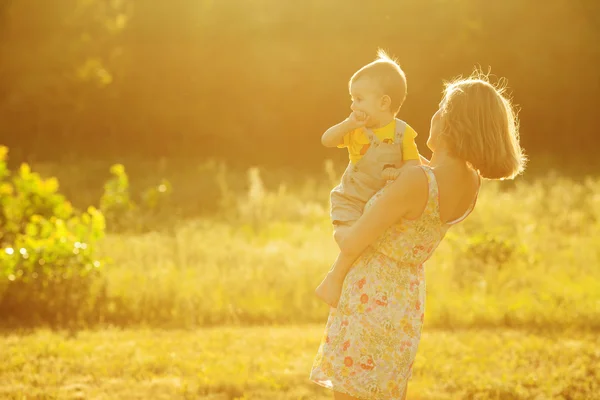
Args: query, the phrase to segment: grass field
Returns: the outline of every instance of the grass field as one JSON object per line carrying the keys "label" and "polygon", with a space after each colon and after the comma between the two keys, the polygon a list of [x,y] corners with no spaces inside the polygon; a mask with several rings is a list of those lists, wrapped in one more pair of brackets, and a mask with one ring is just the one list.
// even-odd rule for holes
{"label": "grass field", "polygon": [[[0,399],[326,399],[332,398],[330,391],[307,381],[310,367],[324,328],[320,325],[296,325],[281,327],[224,327],[186,331],[182,330],[170,331],[150,329],[82,331],[74,338],[65,333],[40,330],[29,333],[5,333],[0,339]],[[600,340],[597,335],[572,332],[559,335],[538,334],[505,329],[491,330],[441,331],[425,328],[409,390],[409,399],[595,399],[600,391]]]}

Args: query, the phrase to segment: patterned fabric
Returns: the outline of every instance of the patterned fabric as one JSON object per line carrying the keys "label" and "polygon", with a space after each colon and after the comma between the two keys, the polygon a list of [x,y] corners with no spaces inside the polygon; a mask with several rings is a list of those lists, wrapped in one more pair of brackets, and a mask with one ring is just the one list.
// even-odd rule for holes
{"label": "patterned fabric", "polygon": [[[410,126],[404,122],[399,125],[396,119],[383,127],[372,129],[372,133],[382,142],[386,142],[390,143],[394,141],[396,128],[399,127],[404,131],[402,142],[402,148],[404,156],[404,160],[419,160],[419,156],[418,149],[415,142],[417,135],[416,131]],[[344,135],[342,143],[337,146],[339,148],[347,148],[349,156],[349,160],[352,164],[356,164],[362,157],[370,146],[371,142],[368,136],[361,127]]]}
{"label": "patterned fabric", "polygon": [[330,193],[330,201],[331,205],[330,214],[334,227],[339,224],[351,224],[359,219],[368,200],[386,185],[386,181],[381,173],[386,164],[399,166],[403,160],[402,144],[406,123],[400,120],[396,120],[395,129],[395,140],[391,143],[384,143],[370,130],[366,129],[365,134],[371,144],[362,158],[355,163],[348,163],[339,183]]}
{"label": "patterned fabric", "polygon": [[[441,221],[439,212],[438,189],[433,171],[428,167],[422,167],[428,178],[429,194],[425,210],[419,218],[411,220],[404,219],[390,228],[357,259],[345,279],[340,300],[337,308],[331,308],[323,337],[311,370],[310,379],[317,384],[362,399],[401,399],[404,394],[418,347],[423,323],[426,287],[425,282],[424,263],[432,254],[444,236],[449,226]],[[367,209],[385,190],[387,185],[366,204]],[[453,223],[463,219],[472,209],[473,204],[463,217]]]}

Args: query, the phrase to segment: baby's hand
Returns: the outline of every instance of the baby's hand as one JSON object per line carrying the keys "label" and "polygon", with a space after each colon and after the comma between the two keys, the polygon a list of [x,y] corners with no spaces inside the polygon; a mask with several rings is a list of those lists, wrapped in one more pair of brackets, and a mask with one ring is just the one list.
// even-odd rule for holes
{"label": "baby's hand", "polygon": [[401,173],[401,169],[397,168],[387,167],[389,168],[385,168],[382,172],[382,177],[383,179],[388,181],[395,180]]}
{"label": "baby's hand", "polygon": [[348,118],[348,119],[352,124],[355,129],[365,127],[369,117],[367,114],[361,111],[353,111]]}

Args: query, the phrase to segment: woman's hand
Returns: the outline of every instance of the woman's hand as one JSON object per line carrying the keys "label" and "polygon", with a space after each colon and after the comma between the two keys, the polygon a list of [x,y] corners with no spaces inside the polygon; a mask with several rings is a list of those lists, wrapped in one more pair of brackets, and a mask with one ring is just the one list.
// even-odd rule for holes
{"label": "woman's hand", "polygon": [[401,173],[401,169],[397,168],[390,167],[386,168],[382,171],[382,178],[387,181],[391,181],[396,179]]}

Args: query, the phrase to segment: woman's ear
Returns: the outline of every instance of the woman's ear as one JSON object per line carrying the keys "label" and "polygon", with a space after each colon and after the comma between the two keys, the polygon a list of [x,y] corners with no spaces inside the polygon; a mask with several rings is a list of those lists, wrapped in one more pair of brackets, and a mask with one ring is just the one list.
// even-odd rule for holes
{"label": "woman's ear", "polygon": [[441,113],[440,116],[440,131],[443,137],[446,134],[449,128],[449,125],[448,120],[445,113]]}
{"label": "woman's ear", "polygon": [[439,133],[437,139],[437,143],[438,147],[446,147],[448,144],[449,139],[452,139],[449,137],[450,131],[450,125],[447,119],[442,115],[440,119],[440,126]]}
{"label": "woman's ear", "polygon": [[438,110],[435,114],[433,118],[432,125],[435,125],[437,133],[440,135],[444,134],[448,127],[448,122],[445,114],[442,110]]}
{"label": "woman's ear", "polygon": [[383,95],[381,98],[380,102],[381,104],[381,108],[382,110],[386,110],[391,108],[391,100],[390,96],[386,95]]}

